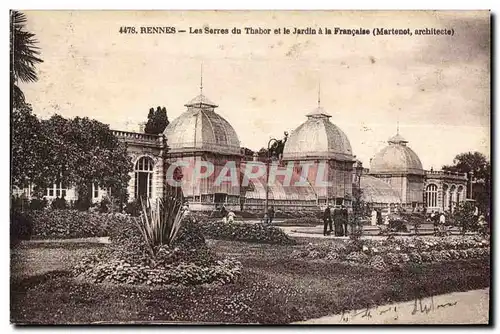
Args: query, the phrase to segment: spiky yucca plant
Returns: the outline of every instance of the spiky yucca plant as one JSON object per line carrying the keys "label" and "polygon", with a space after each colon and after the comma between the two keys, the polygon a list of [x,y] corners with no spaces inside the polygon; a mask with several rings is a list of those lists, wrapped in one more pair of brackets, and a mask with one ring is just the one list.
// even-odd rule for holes
{"label": "spiky yucca plant", "polygon": [[165,245],[170,246],[176,238],[180,228],[183,214],[182,205],[182,200],[176,196],[166,196],[162,199],[157,199],[153,206],[150,199],[145,200],[141,199],[141,216],[137,224],[143,238],[147,246],[147,250],[153,261],[155,257],[160,246]]}

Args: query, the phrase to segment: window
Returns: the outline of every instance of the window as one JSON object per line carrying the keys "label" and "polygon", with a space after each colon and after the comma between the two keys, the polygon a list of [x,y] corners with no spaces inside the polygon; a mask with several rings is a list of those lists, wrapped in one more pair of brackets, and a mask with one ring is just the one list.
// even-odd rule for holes
{"label": "window", "polygon": [[99,196],[99,188],[98,183],[93,183],[93,198],[98,198]]}
{"label": "window", "polygon": [[153,160],[148,157],[141,157],[137,162],[135,166],[135,198],[145,197],[150,198],[152,197],[152,191],[153,169]]}
{"label": "window", "polygon": [[463,196],[462,198],[463,190],[464,188],[461,186],[459,186],[457,191],[456,200],[457,205],[461,203],[463,200]]}
{"label": "window", "polygon": [[437,198],[438,192],[437,187],[435,184],[431,184],[426,187],[426,206],[429,207],[437,207]]}
{"label": "window", "polygon": [[66,195],[66,190],[67,192],[66,186],[62,183],[58,183],[60,184],[54,184],[52,187],[48,188],[47,187],[46,196],[50,198],[59,197],[65,197]]}

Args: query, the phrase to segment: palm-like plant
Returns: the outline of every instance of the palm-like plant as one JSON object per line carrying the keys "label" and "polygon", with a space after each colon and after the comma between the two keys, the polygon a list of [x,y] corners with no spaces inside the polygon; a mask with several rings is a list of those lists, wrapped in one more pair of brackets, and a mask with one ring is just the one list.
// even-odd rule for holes
{"label": "palm-like plant", "polygon": [[24,94],[18,86],[18,81],[27,82],[34,82],[38,80],[35,68],[36,65],[44,61],[39,57],[40,53],[39,48],[35,45],[39,42],[35,39],[35,34],[25,30],[25,25],[27,21],[25,14],[18,11],[11,11],[10,41],[10,80],[12,99],[12,105],[17,106],[24,102]]}
{"label": "palm-like plant", "polygon": [[182,204],[182,200],[176,196],[166,196],[162,199],[157,199],[153,206],[150,199],[145,200],[141,199],[141,204],[142,210],[140,219],[137,223],[139,229],[147,248],[147,250],[152,260],[154,260],[158,251],[160,246],[165,245],[171,246],[173,242],[176,238],[180,228],[183,215]]}

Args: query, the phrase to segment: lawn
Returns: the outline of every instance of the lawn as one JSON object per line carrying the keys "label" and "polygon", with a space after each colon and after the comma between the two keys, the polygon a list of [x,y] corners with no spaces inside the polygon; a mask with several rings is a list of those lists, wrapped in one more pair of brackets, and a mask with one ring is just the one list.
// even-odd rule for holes
{"label": "lawn", "polygon": [[489,260],[473,260],[423,265],[382,272],[350,265],[291,258],[293,250],[307,246],[304,241],[297,245],[278,245],[209,240],[209,244],[221,255],[234,257],[241,261],[244,267],[242,276],[237,283],[219,286],[211,285],[188,287],[160,287],[95,284],[77,281],[71,277],[69,271],[74,263],[99,247],[110,247],[103,245],[49,243],[45,244],[23,244],[12,251],[11,300],[11,321],[18,323],[51,323],[184,322],[221,323],[287,323],[339,313],[343,311],[450,292],[484,288],[489,286]]}

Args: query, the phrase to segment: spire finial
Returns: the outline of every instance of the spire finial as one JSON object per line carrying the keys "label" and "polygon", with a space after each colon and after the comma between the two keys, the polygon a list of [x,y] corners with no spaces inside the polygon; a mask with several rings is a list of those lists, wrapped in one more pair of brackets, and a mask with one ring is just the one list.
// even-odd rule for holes
{"label": "spire finial", "polygon": [[201,68],[200,83],[200,95],[202,95],[203,91],[203,61],[201,64]]}
{"label": "spire finial", "polygon": [[397,122],[397,133],[399,136],[399,119]]}

